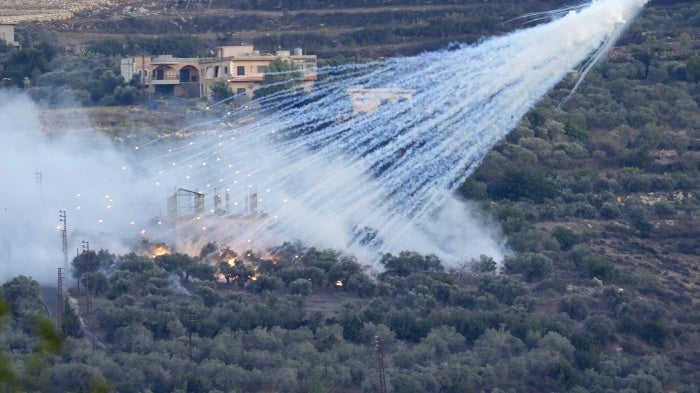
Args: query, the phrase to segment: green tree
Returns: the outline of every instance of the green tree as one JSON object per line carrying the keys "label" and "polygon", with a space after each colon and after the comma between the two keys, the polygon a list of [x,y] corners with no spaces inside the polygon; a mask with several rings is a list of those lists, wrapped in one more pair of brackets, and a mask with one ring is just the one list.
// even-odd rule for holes
{"label": "green tree", "polygon": [[700,82],[700,56],[694,56],[687,60],[686,65],[686,71],[687,79],[692,82]]}
{"label": "green tree", "polygon": [[523,278],[528,281],[535,281],[543,279],[546,276],[552,271],[553,265],[552,260],[546,255],[538,253],[527,252],[510,257],[506,257],[504,260],[504,267],[507,274],[523,274]]}
{"label": "green tree", "polygon": [[67,363],[54,366],[50,371],[50,388],[59,391],[82,393],[100,393],[109,391],[109,386],[106,380],[100,371],[94,367],[80,363]]}
{"label": "green tree", "polygon": [[231,284],[230,283],[234,278],[236,276],[235,271],[235,265],[231,265],[228,261],[221,261],[218,266],[218,272],[223,275],[225,279],[227,284]]}
{"label": "green tree", "polygon": [[87,49],[92,52],[99,53],[105,56],[124,56],[127,54],[125,45],[121,41],[116,39],[108,38],[101,42],[90,44]]}
{"label": "green tree", "polygon": [[580,321],[586,319],[588,312],[585,302],[579,297],[568,296],[561,299],[558,303],[558,310],[567,314],[571,318],[575,320]]}
{"label": "green tree", "polygon": [[76,256],[71,263],[72,267],[72,276],[79,279],[83,274],[95,272],[99,269],[100,261],[96,252],[92,250],[88,250],[81,253]]}
{"label": "green tree", "polygon": [[654,56],[654,52],[652,50],[649,46],[645,46],[641,47],[637,47],[633,48],[632,53],[635,59],[643,64],[645,68],[644,75],[644,79],[648,78],[650,65],[652,60]]}
{"label": "green tree", "polygon": [[25,78],[31,79],[35,79],[41,74],[47,72],[50,68],[50,63],[55,55],[55,50],[49,43],[43,42],[35,46],[13,51],[5,62],[2,74],[2,78],[8,78],[15,85],[19,87],[23,87]]}
{"label": "green tree", "polygon": [[104,273],[100,272],[89,272],[84,274],[83,275],[81,281],[85,289],[90,292],[97,296],[100,296],[107,292],[109,288],[109,281],[107,277]]}
{"label": "green tree", "polygon": [[524,166],[522,167],[510,167],[505,170],[502,175],[487,187],[487,191],[492,198],[499,199],[509,199],[514,201],[523,200],[530,200],[536,203],[543,203],[545,199],[555,198],[559,193],[559,188],[556,181],[544,168],[533,166]]}
{"label": "green tree", "polygon": [[196,261],[185,268],[185,280],[188,281],[190,277],[198,279],[204,281],[214,281],[215,277],[216,267],[202,262],[196,262]]}
{"label": "green tree", "polygon": [[123,86],[115,86],[111,94],[106,95],[99,101],[104,105],[110,106],[123,105],[131,105],[137,102],[140,95],[140,91],[136,87],[132,86]]}
{"label": "green tree", "polygon": [[552,231],[552,235],[557,241],[560,245],[562,250],[568,251],[580,241],[580,237],[576,233],[569,229],[565,227],[561,226],[556,226]]}
{"label": "green tree", "polygon": [[284,284],[282,280],[276,277],[272,276],[263,276],[265,275],[256,277],[247,288],[254,293],[261,293],[265,291],[273,292],[278,291],[284,287]]}
{"label": "green tree", "polygon": [[397,257],[391,254],[385,254],[379,262],[387,269],[386,274],[402,276],[407,276],[415,272],[442,272],[444,269],[439,258],[434,255],[429,255],[425,256],[416,252],[408,251],[401,251]]}
{"label": "green tree", "polygon": [[354,258],[343,258],[341,261],[333,265],[330,269],[328,273],[328,281],[332,284],[340,284],[345,291],[349,278],[355,274],[361,272],[361,268]]}
{"label": "green tree", "polygon": [[621,213],[620,210],[615,203],[611,202],[604,202],[599,211],[600,216],[604,219],[608,220],[609,219],[615,219],[619,217]]}
{"label": "green tree", "polygon": [[235,95],[231,88],[226,81],[216,81],[210,86],[211,96],[211,100],[214,102],[219,102],[227,99]]}
{"label": "green tree", "polygon": [[15,307],[21,305],[28,299],[38,298],[39,292],[39,286],[38,282],[27,276],[20,275],[2,284],[2,292],[5,298],[10,305],[12,310],[15,315],[23,311],[21,307]]}
{"label": "green tree", "polygon": [[325,393],[330,392],[334,389],[334,384],[332,380],[315,376],[310,377],[306,378],[299,381],[295,392],[300,393]]}
{"label": "green tree", "polygon": [[184,278],[185,270],[196,262],[194,258],[186,254],[178,253],[173,253],[169,254],[165,254],[154,257],[154,263],[158,266],[162,268],[169,273],[179,274],[181,278]]}
{"label": "green tree", "polygon": [[67,298],[65,298],[63,308],[64,312],[62,316],[61,325],[61,333],[67,336],[76,337],[81,337],[82,334],[79,317],[71,305]]}
{"label": "green tree", "polygon": [[[64,347],[64,337],[55,329],[53,321],[43,316],[34,315],[31,331],[37,340],[35,349],[25,358],[25,367],[22,371],[13,368],[12,361],[4,352],[4,348],[0,348],[0,388],[4,391],[12,392],[27,391],[44,391],[48,390],[46,386],[40,386],[38,374],[41,370],[46,369],[50,366],[49,361],[55,357]],[[5,320],[10,314],[10,307],[0,291],[0,323],[4,324]],[[28,292],[22,290],[14,294],[22,296]],[[15,287],[21,283],[16,282],[11,287]]]}
{"label": "green tree", "polygon": [[254,91],[254,98],[261,98],[283,91],[287,91],[291,90],[303,82],[303,73],[297,70],[297,68],[291,63],[282,59],[278,59],[270,63],[268,70],[263,77],[263,81],[260,87]]}
{"label": "green tree", "polygon": [[296,294],[304,296],[310,295],[312,291],[312,284],[310,280],[304,279],[298,279],[290,283],[290,291],[292,294]]}

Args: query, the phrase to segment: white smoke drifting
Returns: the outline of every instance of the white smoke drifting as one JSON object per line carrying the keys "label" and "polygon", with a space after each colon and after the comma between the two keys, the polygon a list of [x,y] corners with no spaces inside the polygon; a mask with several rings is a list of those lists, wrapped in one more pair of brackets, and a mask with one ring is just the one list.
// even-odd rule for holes
{"label": "white smoke drifting", "polygon": [[[358,255],[362,263],[374,260],[379,253],[412,250],[439,255],[448,263],[485,254],[500,260],[504,253],[503,239],[473,209],[452,197],[452,191],[477,168],[491,147],[518,124],[519,119],[566,74],[591,57],[597,58],[612,45],[624,27],[647,1],[643,0],[600,0],[551,22],[469,46],[386,61],[318,70],[320,81],[309,94],[279,93],[215,122],[188,129],[188,135],[169,141],[155,141],[147,146],[131,146],[129,156],[115,152],[98,134],[45,137],[39,130],[36,108],[22,96],[0,96],[2,175],[6,188],[0,200],[2,233],[0,279],[19,273],[52,278],[63,260],[58,229],[58,209],[67,210],[71,250],[87,239],[94,247],[116,251],[143,233],[152,238],[182,245],[215,240],[236,248],[261,248],[297,238],[307,245],[336,248]],[[207,199],[206,213],[178,205],[178,218],[163,213],[166,198],[180,188],[202,192]],[[369,94],[385,94],[383,104],[357,113],[348,96],[360,86]],[[231,203],[213,210],[216,195],[231,195]],[[264,214],[249,214],[255,205],[242,200],[252,194]],[[35,174],[42,173],[40,185]]]}
{"label": "white smoke drifting", "polygon": [[121,218],[125,210],[111,209],[119,204],[110,193],[128,186],[129,176],[126,169],[120,176],[114,176],[114,166],[123,166],[126,161],[112,146],[110,141],[99,133],[71,132],[49,136],[42,131],[39,108],[26,96],[16,91],[0,91],[1,156],[0,175],[3,185],[3,192],[0,196],[0,279],[6,279],[19,274],[28,274],[43,282],[56,281],[56,269],[65,265],[60,231],[63,227],[59,220],[59,210],[65,210],[68,218],[67,225],[69,258],[74,257],[76,248],[83,247],[82,241],[94,242],[105,248],[124,249],[118,234],[125,230]]}

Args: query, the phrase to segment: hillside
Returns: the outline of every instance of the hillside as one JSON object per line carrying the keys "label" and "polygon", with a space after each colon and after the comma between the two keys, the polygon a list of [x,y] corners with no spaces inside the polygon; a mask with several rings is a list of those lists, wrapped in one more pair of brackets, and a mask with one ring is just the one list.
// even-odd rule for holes
{"label": "hillside", "polygon": [[483,37],[514,29],[523,21],[514,20],[525,13],[554,9],[565,2],[560,1],[538,2],[534,1],[520,2],[514,7],[511,2],[389,1],[373,4],[349,1],[307,2],[300,6],[292,2],[264,2],[250,3],[243,1],[223,2],[213,1],[170,1],[157,3],[148,1],[129,1],[110,7],[103,7],[76,13],[74,18],[52,22],[26,23],[28,27],[54,31],[63,46],[83,45],[108,39],[139,40],[165,36],[182,35],[197,39],[208,46],[205,51],[218,45],[252,43],[263,51],[273,51],[278,48],[302,47],[308,52],[328,59],[338,55],[363,60],[382,56],[409,55],[422,51],[440,48],[451,42],[473,42]]}

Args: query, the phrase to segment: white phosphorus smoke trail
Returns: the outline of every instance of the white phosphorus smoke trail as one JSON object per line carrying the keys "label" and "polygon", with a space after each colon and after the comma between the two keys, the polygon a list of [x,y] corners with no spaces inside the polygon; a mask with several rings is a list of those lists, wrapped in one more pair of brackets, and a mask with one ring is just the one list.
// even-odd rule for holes
{"label": "white phosphorus smoke trail", "polygon": [[[645,4],[647,0],[599,0],[548,23],[487,40],[473,46],[464,45],[416,56],[318,70],[319,82],[310,92],[279,92],[215,122],[188,129],[188,135],[166,144],[171,148],[154,156],[163,143],[154,143],[135,151],[134,169],[121,171],[125,157],[113,165],[120,173],[111,175],[100,166],[100,175],[87,179],[108,203],[88,213],[87,206],[74,214],[84,232],[89,232],[89,221],[117,227],[127,222],[145,230],[147,211],[155,212],[167,193],[180,187],[209,194],[226,192],[238,196],[255,190],[269,216],[266,221],[243,224],[238,220],[197,217],[193,220],[208,240],[252,246],[296,238],[308,245],[336,248],[372,258],[382,252],[395,252],[406,249],[435,254],[449,261],[486,254],[500,260],[504,248],[496,230],[489,230],[475,212],[453,198],[452,192],[474,171],[494,144],[514,128],[527,111],[573,69],[589,59],[597,60],[613,44],[625,26]],[[169,233],[172,242],[182,241],[182,227]],[[98,236],[102,228],[87,236]],[[583,73],[594,63],[589,61]]]}
{"label": "white phosphorus smoke trail", "polygon": [[[395,251],[409,245],[442,255],[469,253],[469,241],[448,251],[429,233],[440,221],[436,216],[459,184],[474,171],[492,146],[512,129],[527,110],[573,69],[591,56],[596,60],[613,44],[628,20],[632,19],[646,1],[594,1],[589,7],[571,11],[552,22],[482,42],[478,45],[422,54],[418,56],[319,71],[320,76],[333,81],[318,86],[309,94],[281,93],[259,102],[260,110],[251,123],[218,129],[219,144],[193,148],[206,161],[219,154],[241,158],[236,167],[243,173],[255,173],[256,187],[282,190],[284,201],[298,203],[292,210],[269,200],[266,206],[281,218],[274,225],[300,235],[308,225],[321,225],[321,233],[340,235],[341,241],[332,245],[343,248],[359,240],[380,251]],[[392,102],[360,114],[354,113],[347,94],[359,85],[367,96],[374,94]],[[210,165],[206,170],[212,177],[208,182],[230,178],[226,170],[220,172]]]}

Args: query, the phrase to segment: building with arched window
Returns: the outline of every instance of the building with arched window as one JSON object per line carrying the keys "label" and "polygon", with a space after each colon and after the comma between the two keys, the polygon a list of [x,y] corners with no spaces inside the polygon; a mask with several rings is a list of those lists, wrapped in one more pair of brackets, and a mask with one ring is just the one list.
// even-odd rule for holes
{"label": "building with arched window", "polygon": [[146,88],[149,92],[180,97],[199,98],[201,95],[199,58],[176,58],[170,55],[162,55],[150,57],[145,56],[121,59],[121,74],[127,82],[137,77],[140,84]]}
{"label": "building with arched window", "polygon": [[261,85],[265,74],[271,63],[277,60],[287,61],[304,75],[303,89],[310,89],[317,78],[317,59],[315,55],[303,55],[302,50],[298,48],[293,51],[278,51],[274,54],[257,52],[251,44],[241,46],[225,46],[217,48],[216,56],[205,58],[177,58],[170,55],[132,57],[121,59],[121,74],[127,82],[137,77],[139,83],[150,92],[181,97],[197,98],[210,96],[212,84],[223,82],[236,94],[251,97],[254,90]]}

